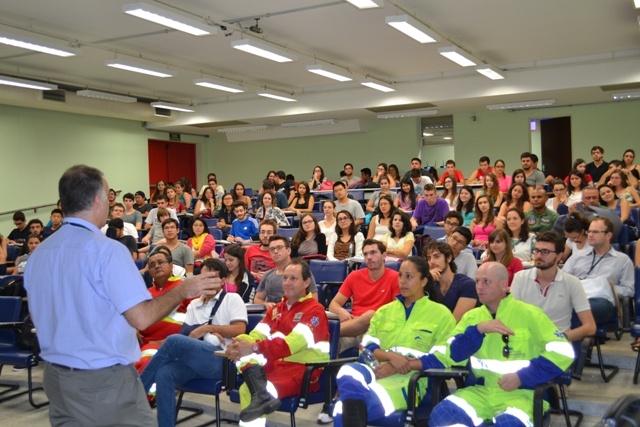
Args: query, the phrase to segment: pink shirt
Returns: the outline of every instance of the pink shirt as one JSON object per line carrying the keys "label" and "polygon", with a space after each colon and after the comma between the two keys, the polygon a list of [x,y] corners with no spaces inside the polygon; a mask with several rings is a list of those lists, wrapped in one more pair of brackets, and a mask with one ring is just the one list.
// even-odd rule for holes
{"label": "pink shirt", "polygon": [[498,179],[499,187],[500,192],[506,193],[511,185],[512,183],[512,177],[508,175],[506,175]]}

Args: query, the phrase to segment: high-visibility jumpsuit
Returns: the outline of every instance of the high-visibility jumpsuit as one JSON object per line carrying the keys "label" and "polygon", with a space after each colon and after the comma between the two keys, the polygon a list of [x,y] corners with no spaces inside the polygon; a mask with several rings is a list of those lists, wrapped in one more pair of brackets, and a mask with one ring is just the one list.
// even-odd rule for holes
{"label": "high-visibility jumpsuit", "polygon": [[[473,374],[478,380],[477,385],[458,390],[434,408],[429,422],[431,426],[439,426],[457,424],[478,426],[486,420],[492,420],[497,425],[532,425],[533,415],[533,390],[535,386],[553,379],[570,366],[574,358],[573,347],[540,308],[515,299],[510,294],[500,302],[494,317],[484,305],[466,313],[456,327],[443,352],[437,352],[422,358],[423,368],[439,368],[468,363]],[[496,333],[483,334],[478,331],[477,324],[496,318],[515,333],[509,336]],[[508,373],[517,373],[522,386],[512,391],[504,391],[498,384],[499,379]]]}
{"label": "high-visibility jumpsuit", "polygon": [[[373,352],[378,349],[410,357],[419,358],[433,351],[434,346],[439,343],[443,346],[455,326],[455,319],[450,311],[443,305],[432,301],[426,296],[415,302],[411,308],[405,308],[403,296],[399,295],[396,300],[380,308],[371,320],[369,329],[363,338],[362,346]],[[335,427],[342,427],[342,401],[346,399],[360,399],[366,402],[368,419],[372,421],[388,415],[397,410],[407,409],[407,387],[413,371],[406,374],[397,374],[377,380],[371,368],[361,363],[351,363],[342,367],[338,373],[337,382],[340,400],[336,404],[334,415]],[[426,395],[426,381],[421,381],[418,400]]]}

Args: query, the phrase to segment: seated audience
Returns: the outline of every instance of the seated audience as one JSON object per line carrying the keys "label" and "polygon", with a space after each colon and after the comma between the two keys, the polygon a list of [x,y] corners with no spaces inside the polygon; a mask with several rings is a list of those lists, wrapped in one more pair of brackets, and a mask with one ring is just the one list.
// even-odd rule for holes
{"label": "seated audience", "polygon": [[251,241],[253,236],[259,232],[256,220],[248,216],[247,207],[242,201],[237,201],[233,203],[233,210],[236,218],[231,225],[231,229],[227,238],[228,241],[238,243],[246,243]]}
{"label": "seated audience", "polygon": [[237,293],[241,296],[244,303],[249,304],[253,303],[257,284],[252,274],[247,269],[245,262],[245,249],[239,245],[235,244],[231,244],[225,247],[224,256],[224,260],[229,272],[226,281],[235,285]]}
{"label": "seated audience", "polygon": [[412,179],[403,179],[400,185],[400,189],[394,202],[394,206],[399,209],[405,212],[413,212],[419,199],[415,191]]}
{"label": "seated audience", "polygon": [[[192,250],[183,243],[178,240],[179,226],[178,221],[171,218],[168,218],[162,224],[162,230],[164,235],[165,241],[164,247],[168,248],[171,252],[172,259],[172,263],[177,266],[184,268],[188,274],[193,272],[194,259]],[[157,252],[160,247],[156,247],[149,257],[151,258]]]}
{"label": "seated audience", "polygon": [[431,241],[427,246],[425,250],[425,257],[429,265],[430,273],[435,283],[436,296],[436,300],[447,307],[452,313],[458,323],[464,314],[478,305],[478,298],[475,287],[475,281],[464,274],[457,273],[457,266],[454,261],[453,253],[450,246],[444,242]]}
{"label": "seated audience", "polygon": [[313,211],[315,200],[314,196],[311,193],[309,185],[303,181],[298,184],[297,190],[298,190],[294,197],[292,202],[286,210],[295,212],[298,216],[305,212],[309,212]]}
{"label": "seated audience", "polygon": [[[111,210],[111,219],[123,219],[123,227],[124,235],[133,237],[136,242],[138,238],[138,231],[134,225],[128,222],[124,222],[125,208],[123,204],[119,203],[115,203]],[[100,229],[105,235],[107,230],[108,225],[106,225]]]}
{"label": "seated audience", "polygon": [[494,211],[489,196],[485,195],[483,196],[478,196],[475,201],[475,216],[471,223],[470,228],[473,237],[472,244],[473,248],[480,249],[486,249],[488,245],[490,235],[494,230],[503,228],[503,222],[494,216]]}
{"label": "seated audience", "polygon": [[455,229],[447,238],[447,242],[451,246],[453,257],[457,267],[457,272],[475,280],[475,275],[477,271],[477,262],[475,257],[469,247],[472,240],[472,235],[470,231],[467,227],[462,226]]}
{"label": "seated audience", "polygon": [[570,206],[581,201],[582,199],[582,191],[588,184],[584,174],[576,170],[571,170],[569,177],[568,194],[567,205]]}
{"label": "seated audience", "polygon": [[[374,357],[378,367],[374,369],[362,363],[349,363],[339,370],[337,382],[339,399],[335,411],[335,426],[363,427],[375,420],[382,420],[387,414],[396,410],[402,411],[407,408],[407,388],[413,371],[407,367],[409,359],[434,350],[438,344],[444,343],[455,325],[455,321],[447,310],[441,305],[433,302],[433,284],[424,260],[418,257],[412,257],[400,265],[400,294],[393,301],[379,309],[373,317],[361,344]],[[389,328],[390,323],[396,328]],[[418,400],[424,396],[416,396]]]}
{"label": "seated audience", "polygon": [[417,194],[420,199],[426,186],[433,183],[432,179],[428,176],[423,175],[420,170],[412,169],[409,173],[409,178],[411,181],[414,188],[415,193]]}
{"label": "seated audience", "polygon": [[566,240],[562,259],[565,261],[573,254],[583,255],[591,252],[591,247],[587,240],[590,220],[579,212],[575,211],[568,214],[563,229]]}
{"label": "seated audience", "polygon": [[311,190],[319,190],[322,188],[320,188],[322,184],[326,179],[323,168],[320,166],[315,166],[313,170],[311,179],[309,181],[309,185]]}
{"label": "seated audience", "polygon": [[[526,186],[533,189],[540,188],[544,189],[545,181],[545,177],[543,173],[537,168],[538,159],[537,155],[533,154],[529,152],[523,152],[520,157],[522,169],[524,171],[525,179]],[[514,175],[514,183],[515,181],[515,173]]]}
{"label": "seated audience", "polygon": [[393,200],[387,195],[380,196],[378,207],[378,214],[373,216],[369,225],[367,238],[382,241],[384,237],[388,232],[391,224],[391,216],[394,211]]}
{"label": "seated audience", "polygon": [[126,246],[130,252],[134,260],[138,258],[138,251],[137,242],[135,238],[129,235],[125,235],[124,230],[124,221],[120,218],[114,218],[109,221],[107,225],[106,236],[118,241]]}
{"label": "seated audience", "polygon": [[335,231],[329,238],[327,253],[327,259],[332,261],[339,260],[344,260],[353,257],[362,257],[364,237],[357,229],[353,217],[349,211],[344,210],[337,213],[337,217]]}
{"label": "seated audience", "polygon": [[598,187],[600,205],[604,207],[612,210],[619,216],[622,223],[625,223],[629,219],[631,211],[631,207],[626,199],[617,196],[613,187],[608,184],[603,184]]}
{"label": "seated audience", "polygon": [[192,203],[191,186],[189,180],[183,177],[174,184],[174,188],[176,193],[177,198],[187,209],[191,209]]}
{"label": "seated audience", "polygon": [[[485,178],[488,174],[493,173],[493,169],[490,165],[490,159],[486,156],[482,156],[479,160],[479,167],[470,174],[466,181],[467,185],[483,183]],[[497,180],[496,185],[497,187]]]}
{"label": "seated audience", "polygon": [[[162,231],[162,224],[165,220],[171,218],[170,213],[168,209],[164,208],[159,208],[157,211],[158,222],[152,226],[148,233],[142,238],[142,242],[146,245],[160,245],[165,243],[164,235]],[[144,248],[140,248],[139,252],[148,252],[148,247]]]}
{"label": "seated audience", "polygon": [[186,245],[191,248],[194,260],[201,260],[209,258],[217,258],[219,257],[215,249],[215,238],[209,233],[207,224],[200,218],[194,218],[191,222],[190,227],[191,233],[191,237],[187,240]]}
{"label": "seated audience", "polygon": [[134,209],[140,213],[143,219],[147,218],[148,214],[154,207],[147,203],[146,196],[143,191],[136,191],[134,196],[135,200]]}
{"label": "seated audience", "polygon": [[259,207],[255,214],[255,218],[260,222],[266,219],[273,219],[277,223],[279,227],[289,227],[290,225],[288,221],[284,212],[279,208],[273,205],[273,195],[269,192],[265,192],[262,196]]}
{"label": "seated audience", "polygon": [[422,229],[427,225],[443,225],[445,215],[449,212],[449,207],[446,201],[437,197],[435,186],[432,184],[428,184],[424,190],[424,198],[419,201],[413,214],[411,220],[412,227],[416,234],[422,234]]}
{"label": "seated audience", "polygon": [[524,212],[529,212],[532,208],[529,199],[529,192],[523,184],[514,183],[509,189],[499,210],[498,216],[502,221],[506,217],[506,213],[508,209],[515,207]]}
{"label": "seated audience", "polygon": [[268,219],[260,222],[258,235],[259,243],[258,245],[252,245],[247,248],[244,257],[245,264],[251,274],[255,277],[256,281],[260,281],[266,271],[275,268],[275,264],[269,251],[269,238],[277,233],[277,224],[272,220]]}
{"label": "seated audience", "polygon": [[530,197],[532,209],[524,214],[530,231],[536,233],[552,230],[555,222],[558,216],[556,212],[548,208],[547,207],[547,195],[545,190],[541,189],[533,189]]}
{"label": "seated audience", "polygon": [[218,207],[215,197],[215,193],[211,187],[205,187],[200,198],[197,201],[193,213],[194,217],[200,217],[206,219],[212,219]]}
{"label": "seated audience", "polygon": [[551,185],[554,197],[547,200],[545,204],[548,209],[557,212],[560,205],[568,205],[568,201],[567,186],[564,181],[558,180],[554,180]]}
{"label": "seated audience", "polygon": [[624,151],[622,158],[623,165],[622,166],[623,172],[627,174],[627,178],[629,179],[629,183],[636,188],[638,188],[638,183],[640,179],[640,165],[634,164],[635,154],[634,150],[628,149]]}
{"label": "seated audience", "polygon": [[386,163],[380,163],[377,167],[375,176],[373,176],[372,182],[380,184],[381,188],[380,179],[386,177],[389,182],[390,188],[394,188],[398,185],[395,177],[389,175],[388,167]]}
{"label": "seated audience", "polygon": [[[245,332],[248,320],[246,308],[239,296],[220,289],[219,293],[212,297],[205,296],[192,300],[187,309],[186,316],[178,334],[169,336],[142,372],[140,376],[146,392],[154,395],[157,403],[157,419],[160,426],[175,426],[176,412],[175,394],[176,386],[194,379],[223,380],[224,357],[214,355],[215,351],[222,350],[227,345],[231,343],[231,339]],[[227,268],[223,269],[218,260],[208,260],[203,267],[203,271],[215,270],[220,272],[222,278]]]}
{"label": "seated audience", "polygon": [[239,182],[235,184],[234,185],[232,193],[231,191],[232,198],[234,202],[238,200],[244,201],[247,205],[247,206],[251,206],[252,204],[250,197],[246,195],[245,187],[243,183]]}
{"label": "seated audience", "polygon": [[293,258],[317,255],[322,255],[326,257],[327,253],[327,248],[326,235],[321,232],[318,222],[314,215],[310,213],[303,213],[300,219],[300,227],[292,239],[291,244],[291,257]]}
{"label": "seated audience", "polygon": [[[559,268],[558,264],[561,259],[564,245],[562,237],[553,231],[547,231],[539,234],[532,252],[535,263],[535,268],[524,270],[515,274],[511,287],[511,293],[515,299],[540,307],[569,341],[578,341],[594,334],[596,330],[596,325],[585,292],[579,279]],[[581,324],[572,329],[570,324],[574,310]]]}
{"label": "seated audience", "polygon": [[640,196],[638,192],[634,186],[630,185],[628,181],[627,176],[624,172],[620,170],[621,171],[614,171],[611,175],[609,179],[609,184],[613,187],[615,191],[617,196],[626,200],[629,204],[631,208],[636,208],[640,207]]}
{"label": "seated audience", "polygon": [[142,214],[134,208],[134,195],[131,193],[127,193],[123,196],[124,212],[123,221],[130,224],[134,225],[135,229],[139,231],[142,227]]}
{"label": "seated audience", "polygon": [[[516,169],[512,174],[512,185],[516,183],[524,185],[529,188],[530,187],[527,183],[526,181],[526,177],[525,173],[523,169]],[[508,193],[508,188],[505,194]]]}
{"label": "seated audience", "polygon": [[179,200],[175,188],[171,186],[167,186],[168,207],[175,210],[177,214],[185,213],[187,209],[183,202]]}
{"label": "seated audience", "polygon": [[458,184],[464,184],[464,177],[461,171],[456,169],[456,165],[455,161],[450,159],[445,164],[446,168],[445,172],[441,175],[439,181],[438,179],[438,184],[442,184],[446,176],[450,176],[454,178],[455,182]]}
{"label": "seated audience", "polygon": [[[255,304],[262,304],[268,309],[281,302],[284,295],[283,282],[283,276],[285,268],[292,262],[291,255],[291,249],[289,239],[281,235],[276,234],[269,238],[268,250],[275,264],[275,267],[265,272],[261,279],[255,294],[254,301]],[[316,281],[311,273],[308,291],[316,301],[318,298]]]}
{"label": "seated audience", "polygon": [[158,210],[162,208],[169,210],[170,217],[176,220],[178,219],[176,211],[168,206],[168,197],[165,195],[159,195],[156,202],[158,207],[152,209],[148,214],[146,219],[144,228],[148,230],[157,223],[162,223],[158,219],[157,214]]}
{"label": "seated audience", "polygon": [[[611,175],[615,172],[622,170],[623,162],[619,160],[613,160],[608,164],[607,168],[598,181],[593,185],[595,186],[610,182]],[[626,172],[625,175],[626,177]]]}
{"label": "seated audience", "polygon": [[492,172],[488,172],[483,181],[483,185],[482,189],[478,191],[477,195],[483,195],[485,194],[489,196],[493,206],[498,209],[501,206],[503,197],[498,185],[497,178]]}
{"label": "seated audience", "polygon": [[157,204],[158,196],[162,195],[166,196],[167,195],[166,188],[166,184],[164,180],[160,180],[156,183],[154,192],[151,197],[150,202],[152,204]]}
{"label": "seated audience", "polygon": [[379,180],[379,183],[381,190],[374,193],[367,203],[366,207],[366,211],[374,214],[378,212],[378,204],[382,196],[386,196],[392,200],[392,207],[396,197],[396,193],[391,191],[390,188],[391,188],[389,179],[385,176]]}
{"label": "seated audience", "polygon": [[448,205],[450,210],[454,209],[457,204],[458,200],[458,194],[457,185],[452,177],[448,176],[443,180],[443,186],[444,188],[442,192],[439,197],[446,201]]}
{"label": "seated audience", "polygon": [[16,228],[11,231],[7,237],[8,241],[7,243],[13,245],[21,245],[25,242],[28,237],[30,233],[29,228],[28,230],[25,214],[21,211],[16,211],[13,215],[13,222]]}
{"label": "seated audience", "polygon": [[388,231],[381,240],[386,247],[386,253],[391,257],[405,259],[411,255],[415,240],[414,234],[412,233],[410,219],[406,213],[395,209],[391,216],[391,223],[388,228]]}
{"label": "seated audience", "polygon": [[[215,226],[222,231],[223,237],[225,239],[227,238],[230,232],[233,222],[236,218],[234,211],[233,204],[235,203],[231,194],[227,193],[222,196],[220,209],[215,212],[214,217],[218,219],[218,221]],[[240,202],[245,203],[241,201],[241,199]]]}
{"label": "seated audience", "polygon": [[[51,217],[50,215],[51,225],[43,228],[43,239],[45,239],[51,235],[62,227],[63,213],[61,209],[56,208],[51,211]],[[122,213],[124,213],[124,209],[122,209]],[[137,237],[137,231],[136,233]]]}
{"label": "seated audience", "polygon": [[590,174],[592,176],[594,183],[601,184],[605,182],[600,180],[609,169],[609,163],[603,160],[604,150],[601,146],[593,146],[591,150],[591,154],[593,162],[588,163],[586,167],[585,172]]}
{"label": "seated audience", "polygon": [[[506,230],[510,237],[514,256],[519,259],[524,263],[529,263],[532,259],[532,251],[535,244],[535,234],[529,231],[529,225],[525,219],[525,215],[517,208],[512,208],[507,211],[506,224],[507,225]],[[541,190],[533,190],[536,191],[543,191]]]}
{"label": "seated audience", "polygon": [[335,211],[335,203],[331,200],[325,200],[322,204],[323,214],[324,212],[324,219],[321,221],[319,221],[319,226],[321,231],[326,237],[328,242],[331,234],[335,233],[336,222]]}
{"label": "seated audience", "polygon": [[333,191],[335,199],[335,210],[336,214],[342,211],[348,211],[355,222],[355,226],[360,226],[364,221],[365,215],[360,203],[352,199],[348,199],[348,192],[344,182],[342,181],[336,181],[333,186]]}
{"label": "seated audience", "polygon": [[505,162],[499,158],[494,164],[494,173],[496,176],[499,187],[500,192],[504,194],[507,192],[512,183],[512,177],[505,174]]}
{"label": "seated audience", "polygon": [[463,226],[470,227],[472,222],[476,215],[475,210],[475,196],[473,190],[470,186],[465,185],[459,190],[458,199],[457,205],[455,206],[455,210],[461,213],[463,220]]}
{"label": "seated audience", "polygon": [[[15,261],[15,266],[6,268],[6,272],[2,272],[2,274],[14,274],[23,275],[29,258],[29,257],[42,241],[42,237],[38,234],[31,234],[27,239],[26,244],[23,246],[27,248],[27,252],[23,255],[19,256]],[[6,264],[7,246],[7,239],[0,236],[0,269]]]}
{"label": "seated audience", "polygon": [[523,268],[522,262],[516,257],[514,255],[509,235],[505,229],[497,229],[490,233],[489,241],[489,245],[485,254],[484,262],[496,262],[500,263],[506,267],[508,274],[508,283],[510,287],[514,274],[524,269]]}

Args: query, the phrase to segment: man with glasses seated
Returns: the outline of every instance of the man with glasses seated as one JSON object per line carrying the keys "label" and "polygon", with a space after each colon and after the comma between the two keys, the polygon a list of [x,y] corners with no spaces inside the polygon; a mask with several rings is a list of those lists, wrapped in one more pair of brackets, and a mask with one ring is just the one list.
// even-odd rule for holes
{"label": "man with glasses seated", "polygon": [[473,254],[469,245],[472,239],[471,231],[467,227],[459,226],[447,237],[447,242],[451,247],[458,274],[463,274],[473,279],[474,279],[477,271],[477,261]]}
{"label": "man with glasses seated", "polygon": [[[511,287],[511,294],[517,299],[540,307],[569,341],[577,341],[594,334],[596,329],[594,318],[586,295],[580,280],[566,271],[558,268],[558,263],[562,257],[564,246],[564,239],[553,231],[539,233],[532,253],[536,268],[521,271],[515,274]],[[580,321],[581,325],[571,330],[571,318],[574,310]]]}
{"label": "man with glasses seated", "polygon": [[588,242],[592,249],[584,254],[574,254],[568,259],[563,268],[564,272],[571,274],[580,279],[590,305],[596,323],[603,323],[607,321],[614,315],[616,308],[614,289],[618,297],[631,297],[635,294],[634,281],[634,268],[629,256],[613,249],[610,242],[614,228],[613,224],[608,218],[596,217],[590,223],[588,233]]}
{"label": "man with glasses seated", "polygon": [[502,264],[495,262],[486,262],[479,267],[476,277],[476,290],[482,306],[467,312],[458,324],[442,349],[421,357],[410,362],[410,368],[423,370],[469,364],[473,374],[478,381],[475,385],[460,389],[439,403],[432,411],[429,422],[430,426],[446,426],[453,425],[478,426],[491,419],[495,426],[529,426],[533,424],[533,388],[560,375],[573,362],[574,352],[571,345],[540,308],[517,300],[508,294],[508,272]]}
{"label": "man with glasses seated", "polygon": [[[268,309],[281,302],[284,295],[283,284],[283,279],[284,269],[292,262],[291,255],[290,241],[285,237],[277,234],[269,237],[268,249],[272,259],[276,267],[265,272],[256,291],[254,299],[254,304],[262,304]],[[317,302],[318,297],[317,290],[317,286],[313,276],[311,273],[308,291]]]}

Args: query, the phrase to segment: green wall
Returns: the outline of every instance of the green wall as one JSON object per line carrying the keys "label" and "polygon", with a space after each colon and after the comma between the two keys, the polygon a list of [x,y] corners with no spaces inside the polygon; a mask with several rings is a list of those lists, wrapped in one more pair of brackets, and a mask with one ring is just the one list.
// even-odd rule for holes
{"label": "green wall", "polygon": [[[132,191],[148,186],[147,139],[168,139],[167,133],[146,131],[139,122],[0,105],[0,150],[2,154],[0,211],[7,211],[34,205],[53,203],[57,200],[57,182],[62,172],[73,164],[86,163],[99,168],[104,172],[111,186],[119,190]],[[420,136],[419,119],[407,118],[369,121],[365,132],[358,133],[277,140],[228,143],[223,135],[215,134],[208,138],[183,135],[183,141],[197,144],[198,185],[202,185],[208,172],[215,171],[226,189],[239,180],[249,187],[257,188],[269,169],[281,169],[294,174],[297,179],[308,179],[314,166],[320,164],[331,179],[336,179],[345,162],[353,163],[356,171],[365,166],[374,170],[378,162],[397,163],[402,173],[408,168],[409,160],[420,152]],[[466,175],[477,166],[477,158],[488,154],[492,161],[499,157],[504,158],[509,173],[519,166],[519,154],[530,149],[529,119],[571,116],[573,140],[572,145],[573,157],[590,158],[591,145],[605,146],[605,159],[618,158],[626,148],[637,148],[640,131],[640,101],[521,111],[517,112],[487,111],[454,114],[455,160]],[[0,216],[0,233],[7,234],[13,227],[10,216]],[[28,218],[48,219],[50,208],[36,213],[26,212]],[[422,161],[429,164],[430,160],[425,156]]]}
{"label": "green wall", "polygon": [[[591,162],[590,151],[592,146],[599,145],[605,148],[605,160],[619,159],[626,148],[633,148],[640,157],[640,101],[626,101],[580,106],[538,109],[512,112],[498,111],[484,111],[454,114],[455,153],[457,166],[462,169],[466,176],[477,167],[479,156],[488,155],[494,161],[501,157],[506,163],[506,172],[510,174],[515,169],[520,167],[519,155],[531,149],[531,137],[529,129],[529,120],[535,118],[549,118],[570,116],[572,129],[572,155],[573,159],[581,157]],[[476,116],[476,121],[472,121],[472,116]],[[640,158],[636,158],[636,163],[640,162]]]}

